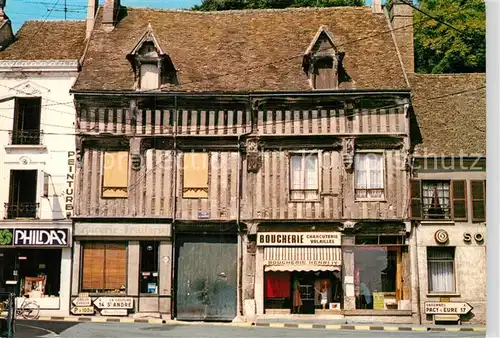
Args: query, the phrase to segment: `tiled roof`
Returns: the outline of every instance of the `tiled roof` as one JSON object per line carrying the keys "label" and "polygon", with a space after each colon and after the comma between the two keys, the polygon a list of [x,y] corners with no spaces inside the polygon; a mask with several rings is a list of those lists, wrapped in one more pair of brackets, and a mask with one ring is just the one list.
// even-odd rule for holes
{"label": "tiled roof", "polygon": [[22,26],[16,35],[16,40],[8,47],[4,51],[0,52],[0,59],[7,60],[61,60],[68,59],[72,60],[81,58],[85,45],[85,21],[27,21]]}
{"label": "tiled roof", "polygon": [[422,74],[416,74],[409,77],[413,95],[412,100],[417,122],[412,124],[412,138],[419,143],[415,149],[417,154],[423,155],[428,154],[437,155],[486,154],[486,102],[485,93],[486,79],[484,73],[478,74],[444,74],[440,75]]}
{"label": "tiled roof", "polygon": [[128,8],[114,30],[107,33],[102,26],[102,8],[100,8],[95,28],[82,71],[75,85],[74,90],[132,90],[134,79],[131,65],[126,57],[147,29],[149,22],[162,48],[170,57],[178,72],[179,85],[170,87],[172,91],[215,92],[294,91],[311,91],[306,75],[302,69],[303,55],[320,27],[325,25],[335,41],[345,52],[343,63],[348,76],[352,78],[351,87],[358,89],[407,89],[407,85],[386,17],[382,14],[373,14],[370,7],[335,7],[331,8],[301,8],[277,10],[254,10],[206,12]]}

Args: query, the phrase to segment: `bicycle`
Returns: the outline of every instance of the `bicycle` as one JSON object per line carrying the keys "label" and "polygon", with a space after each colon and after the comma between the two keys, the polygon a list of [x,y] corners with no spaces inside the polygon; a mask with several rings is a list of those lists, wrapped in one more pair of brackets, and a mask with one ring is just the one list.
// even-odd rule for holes
{"label": "bicycle", "polygon": [[[38,318],[39,314],[40,306],[34,301],[27,301],[27,298],[23,297],[23,301],[21,305],[17,308],[16,309],[16,317],[21,316],[25,319],[28,320],[33,320]],[[9,308],[9,302],[7,299],[5,302],[4,300],[5,308]]]}

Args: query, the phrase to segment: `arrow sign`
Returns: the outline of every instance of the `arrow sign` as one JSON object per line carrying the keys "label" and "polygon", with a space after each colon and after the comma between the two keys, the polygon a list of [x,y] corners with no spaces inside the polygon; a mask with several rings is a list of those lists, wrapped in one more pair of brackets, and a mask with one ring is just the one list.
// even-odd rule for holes
{"label": "arrow sign", "polygon": [[86,298],[81,298],[79,297],[75,299],[74,298],[73,303],[74,305],[80,307],[87,307],[92,305],[92,301],[90,297]]}
{"label": "arrow sign", "polygon": [[99,297],[94,301],[94,305],[100,309],[132,309],[133,307],[133,298],[127,297]]}
{"label": "arrow sign", "polygon": [[469,313],[473,308],[471,305],[465,302],[425,302],[425,314],[453,314],[457,315]]}
{"label": "arrow sign", "polygon": [[92,306],[86,306],[84,307],[72,307],[71,309],[71,313],[75,315],[81,315],[94,314],[94,307]]}

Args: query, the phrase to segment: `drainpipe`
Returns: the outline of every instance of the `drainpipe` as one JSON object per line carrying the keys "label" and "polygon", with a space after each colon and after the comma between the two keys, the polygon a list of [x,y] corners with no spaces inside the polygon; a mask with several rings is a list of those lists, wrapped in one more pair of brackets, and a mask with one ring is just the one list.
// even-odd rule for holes
{"label": "drainpipe", "polygon": [[[241,239],[241,231],[240,227],[241,215],[241,205],[242,191],[243,169],[241,151],[241,137],[247,136],[253,133],[253,116],[251,108],[252,105],[251,96],[249,96],[250,112],[250,131],[242,134],[239,134],[237,139],[238,145],[238,166],[237,199],[237,227],[238,235]],[[243,290],[242,286],[243,280],[243,240],[240,240],[239,251],[239,264],[240,268],[238,270],[238,282],[239,304],[239,314],[243,317]]]}
{"label": "drainpipe", "polygon": [[174,112],[173,147],[173,165],[172,172],[174,173],[173,178],[173,187],[172,220],[172,236],[171,265],[171,271],[173,272],[171,275],[171,319],[174,319],[174,313],[173,309],[177,310],[175,303],[175,291],[174,293],[176,270],[176,261],[175,257],[176,253],[175,247],[176,241],[176,232],[175,228],[177,205],[177,145],[176,141],[178,116],[177,95],[174,95]]}
{"label": "drainpipe", "polygon": [[416,282],[417,302],[417,308],[418,322],[420,326],[422,324],[421,311],[420,287],[419,268],[418,259],[419,261],[418,248],[418,239],[417,234],[418,232],[416,226],[414,228],[414,241],[415,261],[416,274],[417,274]]}

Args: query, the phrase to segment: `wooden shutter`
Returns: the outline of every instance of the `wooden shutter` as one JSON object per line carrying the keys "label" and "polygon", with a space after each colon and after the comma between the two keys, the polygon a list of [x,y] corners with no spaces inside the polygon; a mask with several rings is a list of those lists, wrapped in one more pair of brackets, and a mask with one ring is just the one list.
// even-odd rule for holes
{"label": "wooden shutter", "polygon": [[422,219],[422,206],[421,181],[419,180],[412,180],[410,181],[411,191],[411,219]]}
{"label": "wooden shutter", "polygon": [[184,153],[184,166],[183,195],[184,198],[208,198],[208,153]]}
{"label": "wooden shutter", "polygon": [[104,269],[105,245],[101,243],[83,243],[83,267],[82,290],[100,290],[104,288]]}
{"label": "wooden shutter", "polygon": [[316,70],[315,79],[315,89],[332,89],[336,87],[336,83],[335,78],[336,74],[333,68],[333,58],[325,58],[317,61],[315,66]]}
{"label": "wooden shutter", "polygon": [[450,183],[452,183],[452,189],[451,193],[452,201],[452,219],[459,221],[467,221],[468,217],[467,216],[467,197],[466,199],[467,194],[466,181],[464,180],[454,180]]}
{"label": "wooden shutter", "polygon": [[113,152],[108,152],[104,153],[103,170],[103,176],[102,197],[111,198],[126,198],[128,195],[128,165],[129,155],[128,151],[117,151]]}
{"label": "wooden shutter", "polygon": [[471,183],[472,207],[472,221],[479,222],[486,220],[485,207],[485,193],[486,185],[484,180],[472,180]]}
{"label": "wooden shutter", "polygon": [[105,278],[104,287],[106,290],[115,289],[121,290],[122,286],[126,286],[127,266],[126,244],[116,243],[106,243],[105,258]]}

